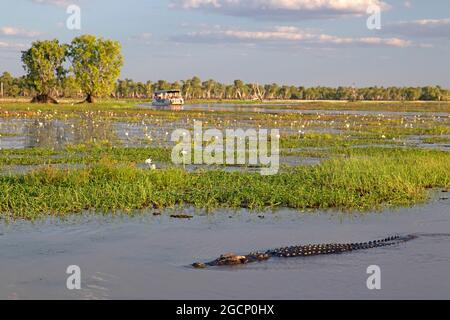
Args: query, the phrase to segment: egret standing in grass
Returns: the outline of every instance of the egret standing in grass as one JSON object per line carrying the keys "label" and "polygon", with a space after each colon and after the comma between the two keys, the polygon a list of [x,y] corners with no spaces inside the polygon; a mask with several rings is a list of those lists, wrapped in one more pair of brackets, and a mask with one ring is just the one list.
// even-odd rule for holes
{"label": "egret standing in grass", "polygon": [[149,158],[145,160],[145,164],[148,165],[149,169],[152,170],[156,170],[156,166],[157,165],[153,164],[153,162],[151,158]]}

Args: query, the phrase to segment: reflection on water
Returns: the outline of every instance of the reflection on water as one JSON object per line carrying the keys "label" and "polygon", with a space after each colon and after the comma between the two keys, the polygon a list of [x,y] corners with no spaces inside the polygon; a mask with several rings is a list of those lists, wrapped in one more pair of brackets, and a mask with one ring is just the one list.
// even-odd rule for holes
{"label": "reflection on water", "polygon": [[[222,111],[245,112],[267,113],[271,113],[275,114],[280,113],[294,113],[309,114],[340,115],[377,116],[382,116],[425,117],[446,117],[450,115],[448,112],[415,112],[393,111],[356,110],[340,110],[318,109],[302,109],[288,108],[300,105],[297,103],[281,103],[259,104],[238,104],[216,103],[212,103],[210,104],[187,104],[182,106],[181,110],[211,111]],[[149,104],[140,104],[139,107],[157,110],[179,110],[181,109],[177,105],[176,109],[170,109],[173,107],[156,107]]]}
{"label": "reflection on water", "polygon": [[[151,119],[139,122],[126,122],[95,119],[69,120],[36,120],[22,119],[0,118],[0,149],[39,147],[61,147],[68,144],[73,144],[97,142],[108,142],[114,145],[129,147],[151,146],[164,147],[170,147],[174,145],[171,139],[171,133],[176,129],[191,129],[194,125],[183,120],[175,120],[171,122],[159,122]],[[397,143],[403,142],[404,146],[450,150],[449,142],[424,142],[424,140],[433,136],[423,135],[421,136],[408,136],[402,139],[396,139]],[[308,132],[338,134],[343,133],[342,129],[333,127],[334,122],[316,121],[309,121]],[[216,128],[239,129],[247,130],[256,126],[255,122],[244,120],[231,123],[219,123]],[[279,126],[280,134],[285,135],[299,135],[297,128],[292,126]],[[441,135],[442,138],[449,138],[449,135]],[[211,126],[204,125],[204,131]]]}
{"label": "reflection on water", "polygon": [[[244,210],[237,212],[222,210],[207,214],[186,209],[181,212],[195,215],[194,219],[184,220],[169,218],[170,212],[155,216],[150,213],[136,213],[135,217],[87,215],[34,223],[18,222],[8,225],[0,223],[0,250],[2,257],[0,272],[0,298],[48,298],[93,299],[142,298],[165,299],[312,299],[328,298],[349,299],[357,298],[368,299],[410,298],[415,299],[450,299],[449,267],[450,263],[450,200],[437,200],[430,204],[407,209],[391,210],[361,216],[335,213],[307,214],[286,210],[275,213],[250,213]],[[275,259],[266,262],[237,267],[197,270],[187,266],[194,261],[208,261],[225,252],[247,253],[253,250],[261,250],[288,245],[330,242],[355,242],[378,239],[389,235],[419,233],[419,239],[400,245],[338,255],[320,256],[307,258]],[[82,291],[65,290],[67,265],[78,264],[82,271]],[[369,291],[366,287],[366,268],[373,263],[381,267],[382,290]]]}
{"label": "reflection on water", "polygon": [[54,119],[50,120],[44,119],[38,119],[34,120],[26,119],[20,119],[0,118],[0,132],[11,134],[12,136],[0,137],[0,148],[16,148],[39,147],[61,147],[67,144],[92,142],[108,140],[106,141],[113,141],[117,140],[116,133],[113,129],[113,123],[110,121],[98,121],[92,118],[62,120]]}

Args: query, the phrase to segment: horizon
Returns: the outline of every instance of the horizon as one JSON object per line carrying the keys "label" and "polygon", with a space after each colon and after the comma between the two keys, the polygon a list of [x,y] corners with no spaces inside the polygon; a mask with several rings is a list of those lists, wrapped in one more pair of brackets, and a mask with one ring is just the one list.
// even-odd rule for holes
{"label": "horizon", "polygon": [[[125,62],[120,78],[143,82],[163,79],[172,82],[197,76],[202,80],[213,79],[222,83],[230,83],[239,78],[247,83],[276,83],[308,87],[390,87],[419,87],[439,85],[444,88],[450,88],[450,49],[450,19],[444,14],[450,12],[450,2],[441,0],[433,1],[432,5],[417,1],[380,1],[376,0],[342,1],[340,6],[330,0],[307,6],[305,0],[273,1],[258,0],[253,2],[237,1],[231,3],[220,0],[134,0],[126,2],[98,0],[89,2],[85,0],[20,0],[10,4],[8,8],[0,13],[0,72],[7,71],[16,76],[24,75],[19,53],[36,40],[56,38],[65,43],[82,34],[91,34],[120,41]],[[76,4],[81,10],[81,30],[70,30],[65,26],[69,15],[66,11],[69,4]],[[381,30],[369,30],[366,22],[369,16],[366,11],[367,7],[377,3],[381,8]]]}

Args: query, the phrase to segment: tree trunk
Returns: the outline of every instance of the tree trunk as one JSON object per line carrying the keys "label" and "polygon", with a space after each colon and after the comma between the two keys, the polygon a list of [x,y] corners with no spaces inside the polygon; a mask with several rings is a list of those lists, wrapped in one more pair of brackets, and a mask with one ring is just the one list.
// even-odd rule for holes
{"label": "tree trunk", "polygon": [[31,102],[32,103],[49,103],[58,104],[57,100],[54,99],[54,98],[47,94],[39,94],[33,98]]}
{"label": "tree trunk", "polygon": [[89,94],[88,94],[86,98],[85,102],[90,103],[95,103],[96,101],[95,102],[95,97],[93,95]]}
{"label": "tree trunk", "polygon": [[90,94],[86,94],[88,95],[86,96],[85,100],[82,101],[77,103],[78,104],[91,103],[95,103],[96,101],[94,96]]}

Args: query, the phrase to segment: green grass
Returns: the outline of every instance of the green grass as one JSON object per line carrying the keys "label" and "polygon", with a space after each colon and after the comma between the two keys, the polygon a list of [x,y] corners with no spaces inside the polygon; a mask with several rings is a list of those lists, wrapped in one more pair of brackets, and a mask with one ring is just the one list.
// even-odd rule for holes
{"label": "green grass", "polygon": [[97,144],[85,144],[69,145],[61,149],[47,148],[7,149],[0,150],[0,165],[28,165],[51,164],[91,164],[99,162],[103,158],[108,158],[113,161],[125,163],[143,163],[146,159],[150,158],[155,161],[162,162],[169,162],[171,151],[167,149],[155,147],[130,148],[111,146],[107,144],[95,143]]}
{"label": "green grass", "polygon": [[300,166],[274,176],[262,176],[256,173],[209,171],[190,173],[180,169],[170,169],[151,171],[136,168],[132,165],[119,164],[109,160],[103,160],[94,166],[83,169],[60,170],[52,168],[46,168],[24,175],[0,176],[0,211],[4,219],[33,219],[49,215],[65,215],[90,210],[101,212],[121,211],[130,212],[136,209],[173,207],[179,205],[185,205],[210,209],[219,207],[261,209],[269,209],[283,207],[299,209],[322,209],[365,210],[389,206],[410,205],[427,199],[427,189],[439,187],[446,188],[450,186],[450,153],[412,149],[392,149],[372,148],[362,155],[358,149],[350,152],[347,157],[328,160],[317,166]]}
{"label": "green grass", "polygon": [[382,135],[376,134],[367,134],[350,132],[347,134],[342,134],[320,133],[311,132],[303,135],[292,135],[282,136],[280,142],[281,148],[286,149],[312,147],[321,148],[325,147],[329,148],[342,147],[347,147],[359,145],[386,144],[395,144],[399,142],[387,136],[383,138]]}
{"label": "green grass", "polygon": [[19,134],[13,133],[3,132],[5,133],[0,132],[0,138],[3,137],[10,137],[19,136]]}

